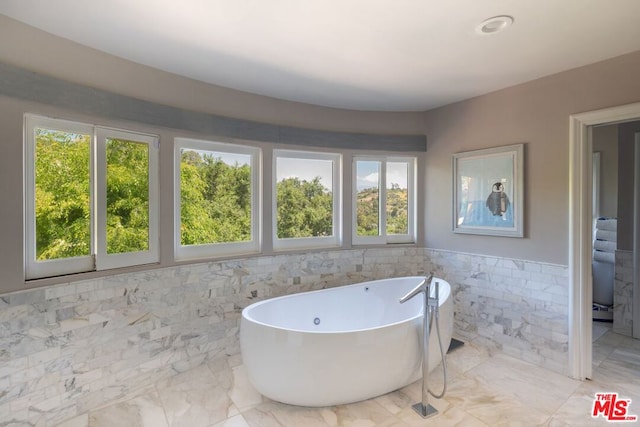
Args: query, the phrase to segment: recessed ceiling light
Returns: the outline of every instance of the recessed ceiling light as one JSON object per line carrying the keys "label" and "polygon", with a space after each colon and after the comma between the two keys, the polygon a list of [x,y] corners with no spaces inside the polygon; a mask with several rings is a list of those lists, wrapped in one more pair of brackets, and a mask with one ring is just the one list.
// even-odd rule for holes
{"label": "recessed ceiling light", "polygon": [[511,25],[514,21],[513,17],[506,15],[501,15],[486,19],[477,26],[476,27],[476,32],[483,35],[494,34],[504,30]]}

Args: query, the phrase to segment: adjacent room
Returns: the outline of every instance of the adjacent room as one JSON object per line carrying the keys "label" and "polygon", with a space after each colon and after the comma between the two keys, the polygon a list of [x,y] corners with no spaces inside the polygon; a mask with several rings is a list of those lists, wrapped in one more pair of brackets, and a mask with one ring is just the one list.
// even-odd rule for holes
{"label": "adjacent room", "polygon": [[640,415],[640,1],[635,0],[437,1],[432,0],[372,1],[215,0],[153,1],[0,0],[0,426],[189,426],[193,427],[300,426],[579,426],[636,421]]}

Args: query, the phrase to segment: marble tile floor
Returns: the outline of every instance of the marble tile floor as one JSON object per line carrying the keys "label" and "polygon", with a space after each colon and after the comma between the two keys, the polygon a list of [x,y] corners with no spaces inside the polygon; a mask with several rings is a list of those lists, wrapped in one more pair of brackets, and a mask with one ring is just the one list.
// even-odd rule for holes
{"label": "marble tile floor", "polygon": [[595,319],[592,323],[592,334],[593,342],[597,341],[600,337],[613,328],[613,323],[611,322],[595,321]]}
{"label": "marble tile floor", "polygon": [[[352,426],[547,426],[551,427],[609,425],[603,417],[594,419],[590,416],[595,392],[618,392],[621,398],[633,399],[629,413],[640,415],[640,341],[616,334],[607,329],[594,343],[594,375],[591,381],[577,381],[511,357],[499,352],[492,353],[469,342],[448,356],[449,382],[447,394],[442,400],[429,399],[440,412],[437,416],[424,420],[411,409],[411,405],[420,400],[421,381],[383,396],[353,404],[321,408],[307,408],[284,405],[262,397],[249,384],[240,356],[206,364],[158,383],[153,387],[132,396],[64,422],[57,427],[155,427],[176,426],[203,427]],[[430,381],[437,391],[442,387],[442,373],[439,367],[431,374]]]}

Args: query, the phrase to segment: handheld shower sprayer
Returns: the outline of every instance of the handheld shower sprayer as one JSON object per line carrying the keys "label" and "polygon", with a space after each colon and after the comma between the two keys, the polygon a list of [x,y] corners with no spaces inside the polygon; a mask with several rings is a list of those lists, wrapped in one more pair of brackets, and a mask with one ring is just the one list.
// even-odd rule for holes
{"label": "handheld shower sprayer", "polygon": [[[423,314],[423,335],[422,370],[422,401],[413,405],[413,409],[425,418],[435,415],[439,412],[428,402],[428,393],[438,399],[443,397],[446,391],[446,385],[447,379],[445,358],[440,335],[439,318],[439,282],[435,281],[435,288],[434,297],[430,296],[430,288],[433,281],[433,272],[420,283],[420,284],[413,289],[399,300],[400,303],[404,303],[419,294],[424,293]],[[428,371],[430,325],[434,313],[435,313],[436,329],[442,360],[444,373],[444,384],[442,394],[436,395],[428,388]]]}

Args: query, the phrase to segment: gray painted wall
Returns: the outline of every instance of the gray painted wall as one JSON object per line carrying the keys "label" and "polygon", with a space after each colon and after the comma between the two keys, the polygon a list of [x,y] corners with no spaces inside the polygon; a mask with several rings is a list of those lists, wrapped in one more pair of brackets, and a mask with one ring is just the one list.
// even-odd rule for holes
{"label": "gray painted wall", "polygon": [[222,116],[168,106],[73,83],[0,62],[0,94],[19,99],[90,114],[103,119],[124,120],[144,125],[157,126],[230,138],[304,146],[332,148],[362,149],[407,152],[426,150],[426,138],[422,135],[383,135],[310,129],[266,123]]}
{"label": "gray painted wall", "polygon": [[[550,262],[564,265],[568,264],[569,219],[569,116],[573,114],[632,103],[640,101],[640,51],[564,72],[430,111],[426,113],[426,129],[428,145],[426,171],[427,186],[425,223],[426,247]],[[525,235],[523,239],[451,234],[451,155],[458,152],[525,142],[525,204],[524,209]]]}
{"label": "gray painted wall", "polygon": [[[568,257],[568,154],[569,118],[571,114],[640,101],[640,51],[565,72],[423,113],[392,113],[340,110],[277,100],[213,86],[142,66],[62,39],[0,16],[0,38],[14,43],[0,43],[0,62],[110,93],[202,113],[270,124],[329,131],[382,134],[427,135],[428,153],[419,153],[420,170],[418,192],[419,244],[431,248],[545,262],[566,265]],[[62,282],[69,279],[46,280],[27,284],[23,281],[22,119],[24,112],[30,112],[159,134],[163,143],[160,154],[161,182],[161,266],[174,265],[171,232],[173,218],[172,153],[167,147],[175,136],[214,138],[220,136],[191,131],[181,131],[160,125],[144,125],[121,118],[111,119],[52,105],[0,96],[0,188],[2,199],[0,206],[0,289],[5,291]],[[453,153],[525,142],[525,237],[521,239],[452,234],[451,229],[451,157]],[[265,173],[269,173],[270,151],[283,145],[268,142],[249,142],[265,149]],[[345,218],[350,218],[350,196],[344,197]],[[269,235],[270,210],[265,210],[265,236]],[[350,186],[350,165],[345,162],[345,184]],[[351,234],[349,221],[345,221],[345,237]],[[265,253],[271,253],[270,241],[265,240]],[[270,199],[269,186],[265,186],[265,200]],[[347,156],[356,150],[344,150]],[[90,273],[81,278],[95,277]]]}
{"label": "gray painted wall", "polygon": [[[23,268],[24,237],[23,182],[23,114],[32,113],[160,135],[160,267],[175,265],[173,257],[173,139],[178,136],[254,145],[263,149],[263,177],[270,182],[273,148],[307,149],[312,142],[316,150],[343,153],[344,188],[351,188],[351,157],[355,154],[376,154],[382,148],[404,151],[408,155],[416,155],[423,165],[425,144],[423,114],[366,112],[330,109],[272,99],[213,86],[135,64],[70,42],[0,16],[0,39],[21,42],[0,45],[0,188],[3,201],[0,205],[0,293],[15,290],[101,276],[106,273],[90,273],[58,278],[25,282]],[[272,254],[271,229],[271,186],[265,184],[263,211],[263,254]],[[351,236],[351,195],[346,191],[343,196],[344,216],[343,234]],[[418,192],[424,194],[424,176],[420,174]],[[350,239],[346,237],[342,248],[350,248]],[[423,202],[418,204],[418,213],[421,218]],[[147,266],[123,270],[128,271],[151,268]]]}
{"label": "gray painted wall", "polygon": [[181,77],[122,59],[44,32],[0,14],[0,39],[13,41],[0,44],[0,61],[15,66],[93,88],[174,107],[222,116],[278,125],[346,132],[385,134],[424,134],[424,115],[418,112],[406,113],[364,112],[320,107],[250,94]]}

